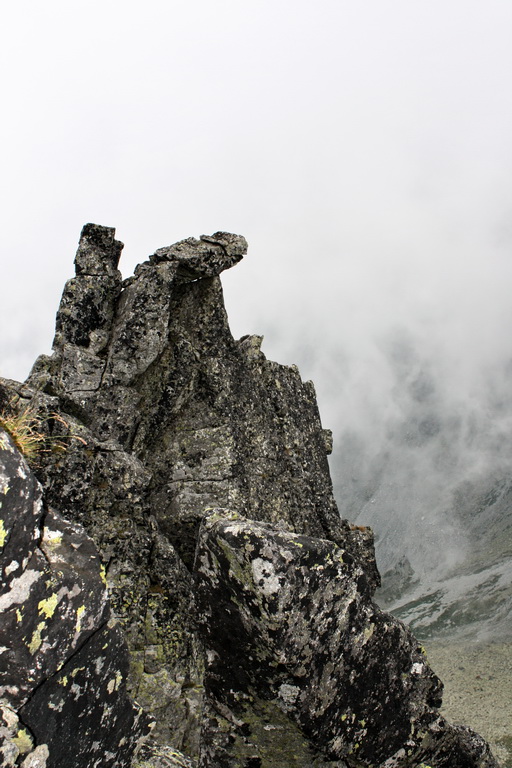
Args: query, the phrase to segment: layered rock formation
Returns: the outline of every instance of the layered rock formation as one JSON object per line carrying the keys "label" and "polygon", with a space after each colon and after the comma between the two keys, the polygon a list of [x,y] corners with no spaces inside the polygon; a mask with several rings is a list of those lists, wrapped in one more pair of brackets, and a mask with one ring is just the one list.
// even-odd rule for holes
{"label": "layered rock formation", "polygon": [[[321,425],[312,383],[303,383],[297,370],[268,361],[260,350],[261,337],[231,338],[223,303],[219,272],[239,262],[246,250],[245,239],[224,232],[160,249],[125,282],[117,268],[122,247],[111,228],[85,226],[75,261],[77,275],[66,284],[58,315],[52,356],[39,358],[25,386],[3,380],[6,401],[19,397],[18,408],[29,405],[43,417],[49,446],[54,438],[67,441],[67,450],[42,453],[37,470],[49,506],[57,508],[72,525],[83,525],[100,550],[114,612],[131,652],[130,690],[141,706],[157,720],[152,739],[137,758],[141,766],[187,765],[179,749],[204,766],[270,767],[323,765],[448,766],[494,766],[485,744],[472,732],[447,725],[437,714],[441,687],[411,635],[395,620],[379,612],[371,598],[379,582],[371,533],[340,519],[332,492],[327,459],[332,437]],[[138,735],[136,726],[127,728],[131,742]]]}

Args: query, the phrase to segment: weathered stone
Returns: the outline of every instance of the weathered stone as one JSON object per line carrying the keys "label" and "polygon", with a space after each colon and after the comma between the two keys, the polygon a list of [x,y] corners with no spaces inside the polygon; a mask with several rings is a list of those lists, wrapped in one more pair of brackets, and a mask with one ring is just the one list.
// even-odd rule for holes
{"label": "weathered stone", "polygon": [[200,240],[189,238],[168,247],[158,249],[151,258],[152,263],[167,261],[176,264],[177,268],[176,273],[178,280],[186,282],[206,277],[218,276],[222,271],[231,267],[240,261],[247,251],[247,242],[243,237],[223,232],[218,232],[211,236],[201,236]]}
{"label": "weathered stone", "polygon": [[22,595],[28,594],[30,577],[24,579],[24,586],[20,579],[27,570],[28,562],[32,559],[37,549],[38,541],[34,532],[39,530],[43,512],[41,488],[25,463],[20,460],[20,456],[13,443],[5,432],[0,432],[0,455],[2,459],[0,466],[0,497],[2,501],[0,508],[0,550],[2,554],[2,581],[0,587],[0,611],[6,610],[8,599],[7,595],[16,592]]}
{"label": "weathered stone", "polygon": [[[426,662],[425,654],[409,631],[398,620],[381,612],[371,598],[372,592],[364,570],[349,553],[330,541],[315,539],[282,531],[217,510],[206,518],[201,529],[196,560],[200,625],[208,661],[205,682],[205,701],[200,768],[234,768],[241,765],[257,765],[263,768],[284,764],[278,756],[285,742],[291,751],[286,765],[310,766],[314,749],[327,760],[344,760],[350,766],[377,765],[388,768],[426,764],[440,768],[492,767],[496,765],[485,742],[468,729],[453,728],[439,714],[442,686]],[[297,733],[307,740],[302,746]]]}
{"label": "weathered stone", "polygon": [[[99,354],[106,346],[113,317],[114,305],[120,291],[122,279],[117,267],[123,245],[114,239],[115,230],[88,224],[83,228],[77,253],[75,259],[76,277],[66,283],[56,321],[56,333],[54,345],[62,349],[66,344],[89,349],[92,354]],[[71,366],[63,366],[62,371],[66,372]]]}
{"label": "weathered stone", "polygon": [[81,233],[79,245],[75,258],[76,275],[110,276],[116,278],[119,276],[118,267],[119,260],[124,243],[115,240],[115,228],[102,227],[89,223],[84,226]]}
{"label": "weathered stone", "polygon": [[3,577],[0,593],[0,699],[3,703],[2,718],[5,725],[1,730],[4,765],[20,765],[30,768],[38,766],[77,768],[128,766],[138,740],[147,731],[148,718],[127,698],[128,652],[119,627],[111,622],[104,575],[97,550],[80,525],[66,520],[54,510],[45,509],[39,484],[7,433],[0,431],[0,555]]}
{"label": "weathered stone", "polygon": [[[1,765],[6,768],[10,768],[16,765],[18,758],[22,752],[21,745],[22,730],[19,726],[19,719],[15,710],[5,703],[0,703],[0,751]],[[29,745],[30,750],[33,745],[31,739]]]}
{"label": "weathered stone", "polygon": [[27,728],[22,726],[16,712],[8,705],[0,703],[0,758],[2,768],[12,768],[17,765],[23,768],[46,768],[49,755],[49,750],[47,744],[41,744],[35,748],[33,738]]}
{"label": "weathered stone", "polygon": [[[243,237],[219,233],[162,249],[121,285],[112,287],[97,266],[79,270],[73,283],[78,319],[65,291],[60,313],[71,319],[65,335],[56,335],[53,357],[40,360],[29,380],[56,398],[73,429],[82,422],[87,445],[72,442],[65,454],[44,456],[38,472],[53,505],[88,528],[103,556],[115,613],[123,623],[134,661],[130,685],[157,718],[157,733],[178,748],[196,752],[198,743],[197,712],[200,705],[202,663],[190,615],[193,593],[181,568],[192,568],[198,528],[205,509],[216,506],[235,508],[249,517],[265,519],[298,532],[357,543],[358,536],[339,517],[333,497],[326,455],[330,447],[321,426],[313,384],[302,382],[297,369],[267,361],[260,349],[261,337],[245,337],[237,343],[230,334],[218,273],[240,259],[247,247]],[[95,235],[89,224],[78,251],[89,253],[93,241],[95,263],[112,265],[113,232],[99,226]],[[101,315],[101,334],[110,341],[104,351],[89,340],[98,336],[98,306],[109,306]],[[177,553],[172,560],[162,554],[162,537]],[[182,589],[186,595],[177,604],[174,595]],[[81,332],[73,337],[73,323]]]}
{"label": "weathered stone", "polygon": [[21,764],[21,768],[46,768],[49,755],[49,751],[46,744],[42,744],[34,749],[23,761]]}
{"label": "weathered stone", "polygon": [[109,622],[96,631],[86,643],[50,678],[37,689],[19,712],[38,742],[45,742],[49,751],[47,768],[79,766],[86,768],[115,768],[129,765],[137,741],[147,730],[147,718],[140,709],[134,708],[127,697],[125,688],[128,671],[128,658],[122,634],[117,624]]}
{"label": "weathered stone", "polygon": [[[66,286],[59,311],[52,357],[40,356],[25,386],[0,381],[0,402],[14,395],[41,415],[50,448],[40,456],[36,470],[48,501],[71,522],[59,522],[65,541],[79,535],[76,523],[83,525],[97,544],[110,591],[112,609],[131,650],[130,690],[157,719],[153,737],[138,756],[149,766],[185,765],[201,751],[201,764],[250,768],[316,768],[366,765],[413,766],[428,753],[431,768],[493,766],[482,742],[471,733],[447,726],[436,714],[441,690],[410,633],[372,604],[372,593],[380,581],[375,561],[372,531],[341,521],[333,496],[327,457],[333,446],[330,431],[322,429],[313,384],[302,381],[297,369],[268,361],[261,350],[262,337],[248,335],[235,342],[228,327],[219,274],[240,260],[248,247],[243,237],[220,232],[160,249],[123,282],[116,267],[122,245],[114,239],[114,230],[90,224],[84,228],[76,257],[76,275]],[[33,720],[36,741],[43,738],[36,712],[44,710],[50,762],[56,753],[62,766],[72,758],[68,745],[59,746],[59,723],[70,727],[77,708],[60,703],[70,678],[83,698],[83,718],[77,729],[77,751],[82,761],[95,724],[94,683],[87,671],[100,664],[98,683],[108,694],[109,710],[120,731],[100,728],[105,765],[123,764],[123,756],[116,756],[115,733],[125,730],[127,752],[142,728],[129,704],[124,715],[115,708],[116,690],[116,637],[105,615],[61,665],[28,697],[22,712]],[[208,508],[230,508],[254,522],[234,519],[229,536],[212,517],[203,528],[199,562],[199,610],[196,614],[197,587],[191,574],[199,530]],[[20,524],[11,544],[13,553],[24,537],[39,563],[43,551]],[[86,547],[78,559],[70,549],[62,555],[97,570],[98,562]],[[207,695],[203,703],[204,658],[197,620],[208,647]],[[423,743],[411,724],[420,722],[425,730]],[[52,451],[53,440],[64,441],[68,450]],[[57,565],[40,561],[40,568],[55,569]],[[17,579],[17,565],[7,575]]]}

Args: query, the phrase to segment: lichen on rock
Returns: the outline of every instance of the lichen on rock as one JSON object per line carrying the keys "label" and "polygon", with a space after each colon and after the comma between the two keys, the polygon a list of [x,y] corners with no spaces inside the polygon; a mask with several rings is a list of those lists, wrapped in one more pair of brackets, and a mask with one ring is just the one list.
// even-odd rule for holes
{"label": "lichen on rock", "polygon": [[[38,358],[25,385],[0,379],[0,399],[18,398],[42,415],[49,438],[79,433],[81,440],[68,440],[66,451],[45,451],[34,469],[45,495],[26,464],[17,458],[8,439],[0,444],[6,469],[0,483],[12,506],[0,508],[5,587],[0,642],[9,661],[3,671],[8,710],[1,727],[5,760],[47,759],[47,767],[126,766],[141,735],[147,732],[147,716],[128,699],[127,690],[156,721],[150,740],[140,747],[133,768],[199,765],[203,768],[340,768],[373,767],[492,768],[495,764],[483,741],[469,730],[450,726],[437,713],[442,689],[411,633],[399,622],[378,610],[371,596],[380,582],[371,532],[341,519],[333,494],[327,458],[332,449],[332,434],[322,427],[313,383],[303,382],[297,368],[266,360],[260,336],[231,337],[219,274],[239,262],[248,248],[244,237],[222,232],[160,248],[125,281],[117,269],[122,247],[111,227],[84,226],[75,261],[76,275],[66,284],[57,317],[52,355]],[[15,742],[13,711],[35,747],[24,756]]]}
{"label": "lichen on rock", "polygon": [[313,748],[327,760],[345,760],[348,765],[416,766],[424,760],[440,768],[463,768],[468,765],[491,766],[495,764],[484,741],[471,731],[452,727],[439,715],[442,687],[412,634],[396,619],[380,611],[372,599],[373,590],[362,566],[346,551],[330,541],[301,536],[228,514],[224,519],[218,511],[203,521],[196,558],[200,626],[208,661],[205,682],[206,699],[203,719],[201,768],[253,764],[265,768],[275,765],[276,756],[260,736],[266,727],[274,731],[273,745],[295,728],[307,741],[302,750],[296,748],[289,765],[308,766]]}
{"label": "lichen on rock", "polygon": [[78,768],[128,766],[139,739],[148,732],[148,717],[127,698],[128,650],[118,626],[112,622],[106,590],[101,578],[100,558],[94,544],[80,525],[66,520],[54,510],[45,508],[43,493],[32,472],[6,433],[2,433],[0,447],[0,475],[2,479],[0,505],[4,531],[0,551],[3,576],[0,592],[0,700],[2,704],[1,750],[4,766],[57,768],[65,764]]}

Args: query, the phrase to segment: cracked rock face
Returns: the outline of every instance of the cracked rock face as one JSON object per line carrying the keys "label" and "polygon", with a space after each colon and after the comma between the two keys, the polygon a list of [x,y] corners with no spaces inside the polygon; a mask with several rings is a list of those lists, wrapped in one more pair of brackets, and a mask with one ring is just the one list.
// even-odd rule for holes
{"label": "cracked rock face", "polygon": [[202,525],[196,559],[200,624],[208,659],[200,768],[276,765],[276,747],[288,750],[287,765],[306,766],[314,759],[329,761],[345,761],[348,766],[415,766],[427,764],[441,768],[496,765],[484,741],[473,732],[451,726],[439,715],[442,687],[413,636],[398,620],[380,611],[372,599],[372,590],[364,571],[349,553],[332,542],[289,533],[221,511],[213,511]]}
{"label": "cracked rock face", "polygon": [[0,548],[3,577],[0,595],[0,699],[2,703],[3,765],[59,767],[128,766],[137,741],[147,730],[148,719],[126,696],[128,653],[119,627],[112,623],[100,560],[94,544],[79,525],[66,520],[53,510],[45,510],[40,486],[7,434],[0,431]]}
{"label": "cracked rock face", "polygon": [[[333,496],[327,460],[333,437],[321,425],[313,384],[302,380],[297,369],[266,360],[259,335],[233,339],[228,326],[219,274],[242,259],[247,247],[244,237],[220,232],[160,249],[123,281],[117,268],[122,247],[112,228],[85,225],[75,260],[76,276],[66,284],[58,314],[52,355],[39,357],[25,385],[0,380],[0,400],[38,411],[48,440],[64,441],[67,450],[42,453],[36,472],[44,490],[46,506],[58,509],[65,519],[41,506],[41,491],[28,473],[26,489],[30,504],[11,496],[16,524],[8,528],[5,584],[31,600],[29,612],[18,621],[15,603],[5,604],[10,631],[23,629],[25,646],[10,647],[9,631],[3,641],[15,666],[4,669],[10,697],[4,733],[9,733],[11,710],[30,731],[31,744],[47,745],[51,766],[121,766],[146,725],[126,697],[123,683],[157,722],[151,740],[140,751],[133,768],[187,765],[200,756],[200,765],[236,768],[342,768],[361,765],[489,768],[495,765],[477,735],[447,725],[436,713],[441,689],[413,638],[400,623],[377,611],[371,596],[380,579],[375,561],[372,532],[341,519]],[[99,712],[103,762],[82,763]],[[100,575],[103,566],[116,625],[111,624]],[[62,643],[47,614],[54,611],[68,640]],[[76,739],[62,741],[58,729],[76,727]],[[130,649],[131,665],[127,674],[120,627]],[[231,516],[207,514],[214,507],[236,511]],[[81,525],[95,542],[101,559],[86,541]],[[66,699],[77,695],[81,708]]]}
{"label": "cracked rock face", "polygon": [[226,233],[192,238],[162,249],[136,268],[134,276],[122,282],[117,267],[121,246],[112,229],[87,225],[83,230],[75,262],[77,275],[66,284],[58,314],[53,356],[39,358],[21,395],[47,412],[58,411],[88,445],[71,440],[65,454],[44,456],[38,473],[50,501],[69,517],[84,525],[101,551],[116,615],[121,619],[132,654],[131,686],[135,696],[156,716],[158,738],[192,754],[198,754],[203,662],[190,612],[195,598],[190,574],[200,522],[207,507],[231,507],[252,518],[267,520],[297,533],[336,539],[367,562],[378,582],[371,532],[354,531],[340,519],[332,493],[327,457],[331,449],[331,433],[322,429],[313,384],[302,381],[297,369],[269,362],[261,351],[261,337],[249,336],[234,341],[229,329],[218,273],[238,262],[248,247],[244,238]]}

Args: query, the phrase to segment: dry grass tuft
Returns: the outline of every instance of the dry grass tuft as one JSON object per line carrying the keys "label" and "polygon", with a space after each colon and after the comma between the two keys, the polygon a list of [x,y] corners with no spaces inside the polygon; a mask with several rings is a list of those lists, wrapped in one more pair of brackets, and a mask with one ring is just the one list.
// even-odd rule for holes
{"label": "dry grass tuft", "polygon": [[14,402],[10,402],[8,408],[0,413],[0,428],[6,431],[11,437],[16,446],[25,457],[29,463],[36,463],[41,454],[56,450],[61,451],[66,451],[68,446],[64,441],[71,439],[77,440],[86,445],[86,441],[78,435],[73,434],[53,436],[44,431],[44,426],[50,421],[60,423],[69,430],[69,424],[57,413],[52,413],[45,417],[38,413],[28,405],[17,412]]}

